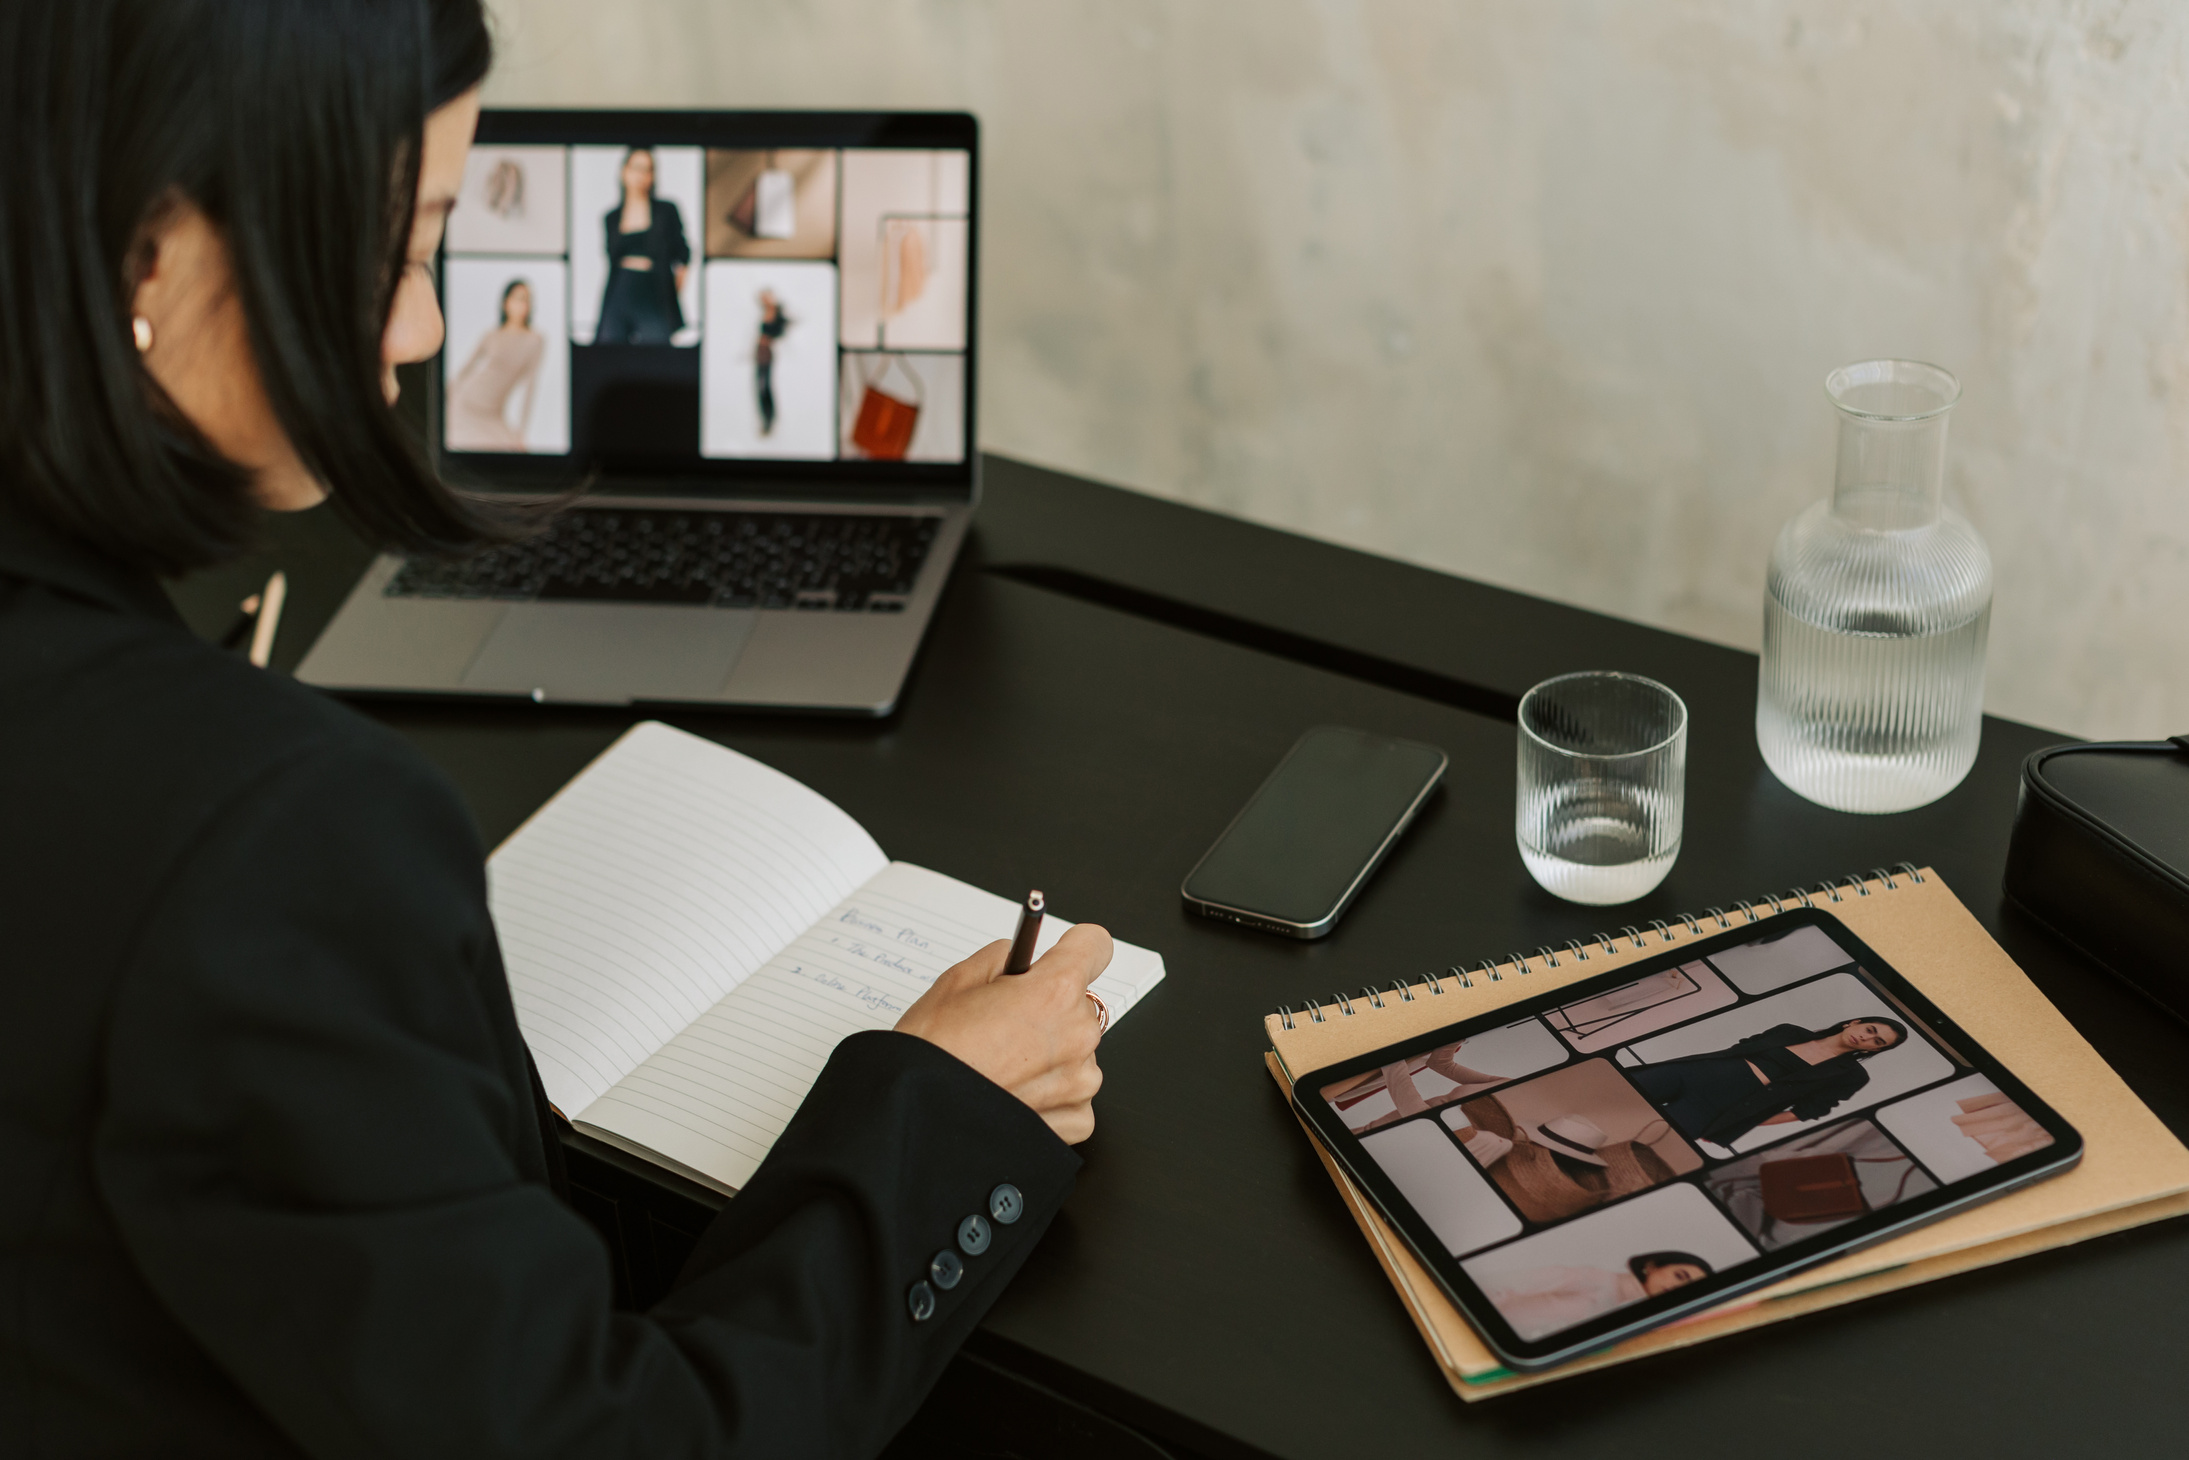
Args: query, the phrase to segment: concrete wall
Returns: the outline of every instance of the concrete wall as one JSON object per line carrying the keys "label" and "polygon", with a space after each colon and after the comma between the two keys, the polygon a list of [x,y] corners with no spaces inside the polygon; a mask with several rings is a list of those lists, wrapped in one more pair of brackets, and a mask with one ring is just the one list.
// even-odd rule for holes
{"label": "concrete wall", "polygon": [[1779,524],[1830,486],[1832,424],[1819,381],[1830,365],[1879,354],[1928,358],[1965,380],[1950,446],[1952,490],[1991,543],[1998,571],[1989,700],[1994,711],[2090,736],[2189,731],[2189,7],[2163,0],[1695,0],[1634,4],[1507,0],[495,0],[506,48],[490,96],[503,104],[952,106],[976,110],[986,123],[983,443],[992,449],[1740,646],[1758,644],[1764,559]]}

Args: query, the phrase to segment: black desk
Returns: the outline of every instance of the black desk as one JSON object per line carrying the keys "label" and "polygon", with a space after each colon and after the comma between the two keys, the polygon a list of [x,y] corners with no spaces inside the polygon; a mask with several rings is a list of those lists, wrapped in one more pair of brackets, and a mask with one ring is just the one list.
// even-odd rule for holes
{"label": "black desk", "polygon": [[[2177,1131],[2189,1131],[2188,1033],[2000,910],[1998,890],[2021,758],[2057,736],[1990,719],[1976,770],[1941,804],[1884,819],[1829,813],[1792,796],[1764,770],[1753,743],[1754,657],[992,458],[986,505],[899,715],[880,724],[714,713],[664,717],[779,766],[844,806],[893,854],[1004,891],[1038,879],[1068,914],[1164,952],[1169,980],[1106,1041],[1099,1126],[1076,1197],[975,1342],[974,1351],[1194,1453],[1289,1456],[1710,1454],[1751,1447],[1781,1457],[2175,1453],[2189,1424],[2179,1356],[2189,1347],[2189,1223],[2148,1229],[1471,1408],[1450,1394],[1262,1068],[1261,1016],[1276,1005],[1585,934],[1605,917],[1549,898],[1528,880],[1512,844],[1513,703],[1532,682],[1569,669],[1615,666],[1663,679],[1692,709],[1686,849],[1665,886],[1615,919],[1633,923],[1905,860],[1934,865],[2032,976]],[[1345,722],[1442,744],[1453,758],[1447,787],[1329,940],[1300,946],[1185,915],[1178,880],[1302,728]],[[457,779],[490,842],[498,841],[635,717],[530,706],[382,704],[371,707]],[[276,663],[293,666],[364,560],[318,512],[280,527],[276,554],[295,581]],[[265,573],[265,558],[193,582],[181,598],[210,627]],[[657,1214],[699,1217],[664,1185]]]}

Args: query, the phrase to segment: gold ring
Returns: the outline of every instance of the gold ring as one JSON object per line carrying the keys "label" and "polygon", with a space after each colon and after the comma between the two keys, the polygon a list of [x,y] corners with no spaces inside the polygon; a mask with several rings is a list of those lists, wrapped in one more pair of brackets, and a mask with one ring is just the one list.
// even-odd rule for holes
{"label": "gold ring", "polygon": [[1090,990],[1086,990],[1085,995],[1095,1006],[1099,1020],[1098,1039],[1105,1034],[1111,1020],[1110,1010],[1102,997]]}

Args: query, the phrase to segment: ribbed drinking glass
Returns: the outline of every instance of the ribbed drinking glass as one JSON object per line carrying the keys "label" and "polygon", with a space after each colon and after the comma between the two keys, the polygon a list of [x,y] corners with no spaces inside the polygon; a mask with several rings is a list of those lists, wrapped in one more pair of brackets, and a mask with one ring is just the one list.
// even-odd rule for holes
{"label": "ribbed drinking glass", "polygon": [[1991,559],[1975,529],[1942,501],[1947,421],[1961,388],[1952,373],[1913,361],[1879,360],[1842,367],[1826,376],[1826,390],[1840,418],[1835,492],[1788,522],[1773,547],[1768,574],[1756,737],[1764,760],[1787,786],[1821,805],[1855,812],[1891,812],[1927,804],[1954,788],[1973,765],[1980,739],[1985,654],[1992,595]]}
{"label": "ribbed drinking glass", "polygon": [[1665,686],[1645,677],[1611,672],[1587,672],[1560,676],[1533,687],[1521,701],[1519,715],[1516,837],[1523,860],[1536,882],[1556,896],[1578,903],[1605,905],[1632,901],[1655,889],[1674,865],[1682,840],[1687,711],[1679,697]]}

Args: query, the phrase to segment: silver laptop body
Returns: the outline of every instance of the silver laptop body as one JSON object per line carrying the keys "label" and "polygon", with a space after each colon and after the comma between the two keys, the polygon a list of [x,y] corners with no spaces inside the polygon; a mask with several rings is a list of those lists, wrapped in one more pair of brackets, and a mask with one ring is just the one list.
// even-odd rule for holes
{"label": "silver laptop body", "polygon": [[302,680],[341,692],[513,697],[563,704],[696,703],[877,715],[893,710],[978,501],[974,399],[977,124],[965,114],[487,111],[439,266],[448,340],[429,393],[429,431],[450,478],[527,496],[586,488],[540,538],[451,562],[383,554],[366,572],[297,671]]}

